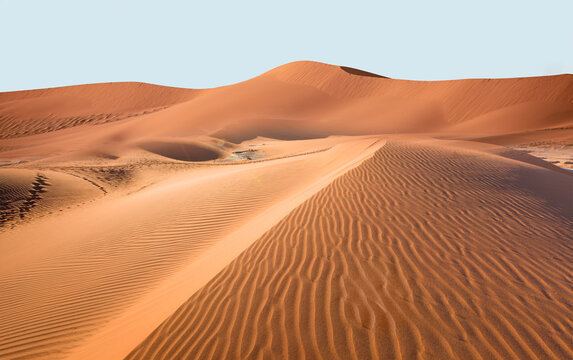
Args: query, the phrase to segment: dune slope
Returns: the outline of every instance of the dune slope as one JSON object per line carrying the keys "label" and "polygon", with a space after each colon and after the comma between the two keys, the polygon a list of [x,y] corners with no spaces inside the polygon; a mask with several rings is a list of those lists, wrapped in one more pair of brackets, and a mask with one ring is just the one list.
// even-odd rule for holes
{"label": "dune slope", "polygon": [[0,160],[34,159],[72,151],[128,146],[139,141],[153,142],[155,137],[191,137],[207,135],[238,142],[261,136],[283,139],[301,139],[340,135],[359,135],[385,133],[444,132],[453,135],[495,135],[560,126],[571,126],[573,113],[573,75],[567,75],[506,79],[473,79],[429,82],[400,80],[366,75],[336,66],[313,62],[304,61],[286,64],[245,82],[212,89],[192,90],[133,83],[98,84],[0,94]]}
{"label": "dune slope", "polygon": [[26,136],[54,131],[82,125],[103,124],[159,111],[177,103],[186,101],[193,97],[198,91],[139,83],[104,83],[45,89],[0,93],[0,138],[9,138]]}
{"label": "dune slope", "polygon": [[[317,182],[318,189],[333,180],[336,174],[368,154],[368,148],[376,143],[376,139],[352,139],[339,145],[325,147],[323,151],[250,164],[224,165],[190,169],[173,175],[168,181],[122,197],[105,197],[91,206],[24,226],[3,234],[0,245],[3,260],[0,264],[0,319],[0,358],[60,358],[78,343],[135,304],[145,294],[151,291],[183,267],[187,266],[207,250],[254,218],[254,225],[238,239],[232,237],[223,249],[227,253],[241,241],[248,247],[251,235],[273,224],[267,221],[258,224],[256,217],[283,200],[293,198]],[[196,286],[192,280],[201,278],[206,273],[217,273],[218,258],[191,274],[178,287],[175,294],[156,298],[147,312],[149,319],[154,319],[151,312],[160,310],[164,301],[175,307],[166,311],[165,317],[181,304],[172,302],[174,297],[182,297],[181,303],[191,295],[185,286]],[[140,341],[162,321],[155,323],[142,319],[135,324],[138,330],[149,328]],[[102,352],[94,351],[90,354],[98,359]]]}
{"label": "dune slope", "polygon": [[561,202],[552,197],[556,186],[573,187],[573,177],[518,161],[483,152],[431,142],[392,141],[364,163],[338,179],[293,211],[191,298],[131,353],[128,359],[221,358],[321,358],[328,359],[451,358],[468,359],[495,358],[502,359],[569,358],[573,356],[571,298],[573,209],[571,192]]}
{"label": "dune slope", "polygon": [[563,75],[508,79],[472,79],[428,82],[391,79],[356,69],[306,61],[282,65],[250,80],[218,88],[195,90],[136,83],[111,83],[0,93],[0,359],[54,359],[305,358],[343,359],[432,358],[486,359],[573,358],[573,291],[571,286],[573,249],[573,75]]}

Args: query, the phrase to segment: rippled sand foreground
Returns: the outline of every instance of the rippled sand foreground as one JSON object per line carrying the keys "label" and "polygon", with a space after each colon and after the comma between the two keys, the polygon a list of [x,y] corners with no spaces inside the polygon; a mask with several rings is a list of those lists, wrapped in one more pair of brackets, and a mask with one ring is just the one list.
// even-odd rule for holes
{"label": "rippled sand foreground", "polygon": [[[573,76],[514,79],[419,82],[389,79],[356,70],[316,63],[290,63],[241,84],[206,90],[175,89],[144,84],[101,84],[0,94],[0,359],[221,359],[282,358],[365,359],[565,359],[573,357],[573,174],[566,169],[573,150]],[[558,149],[560,161],[548,161],[547,149]]]}

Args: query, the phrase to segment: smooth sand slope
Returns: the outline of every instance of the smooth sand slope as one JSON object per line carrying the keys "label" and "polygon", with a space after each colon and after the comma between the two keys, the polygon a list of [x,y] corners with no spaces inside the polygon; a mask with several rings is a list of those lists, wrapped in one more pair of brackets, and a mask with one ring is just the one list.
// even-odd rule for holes
{"label": "smooth sand slope", "polygon": [[573,174],[564,169],[573,168],[573,76],[421,82],[389,79],[354,69],[310,62],[295,62],[277,68],[248,81],[214,89],[190,90],[135,83],[96,84],[0,94],[0,359],[122,359],[269,358],[380,359],[395,358],[524,359],[573,357]]}
{"label": "smooth sand slope", "polygon": [[[436,131],[469,136],[490,136],[519,132],[553,129],[570,129],[573,124],[573,75],[512,79],[485,79],[427,82],[398,80],[352,74],[337,66],[308,62],[296,62],[281,66],[253,79],[233,85],[206,90],[187,90],[132,83],[101,84],[0,94],[0,110],[10,127],[2,130],[0,161],[32,160],[76,152],[107,153],[116,156],[141,141],[151,141],[155,138],[210,136],[238,143],[259,136],[283,139],[314,138],[337,134],[345,135]],[[68,124],[66,116],[84,116],[98,111],[130,117],[104,122],[80,122]],[[48,123],[44,129],[36,129],[37,123]],[[30,106],[31,102],[42,102],[42,107]],[[23,140],[22,134],[36,134]]]}
{"label": "smooth sand slope", "polygon": [[[0,266],[3,275],[0,281],[3,292],[0,304],[0,356],[44,356],[67,349],[62,343],[71,344],[133,304],[138,297],[169,275],[257,215],[263,213],[271,206],[294,197],[316,183],[320,186],[369,153],[367,149],[377,143],[377,139],[358,139],[310,154],[250,164],[190,170],[185,171],[161,186],[152,186],[134,194],[104,199],[86,208],[17,228],[4,234],[0,247],[5,260]],[[255,221],[243,238],[246,246],[273,223]],[[215,259],[200,270],[215,276],[217,269],[209,270],[219,259]],[[226,253],[236,246],[237,239],[233,237],[223,249]],[[177,309],[178,303],[166,310],[165,317]],[[157,300],[148,311],[160,311]],[[146,319],[140,319],[135,326],[141,330]],[[180,284],[178,295],[185,294],[185,284]],[[162,318],[150,328],[148,333],[161,322]],[[191,282],[199,277],[192,273]],[[172,295],[161,300],[172,301]],[[97,349],[95,358],[102,358]],[[16,307],[21,299],[28,299]]]}

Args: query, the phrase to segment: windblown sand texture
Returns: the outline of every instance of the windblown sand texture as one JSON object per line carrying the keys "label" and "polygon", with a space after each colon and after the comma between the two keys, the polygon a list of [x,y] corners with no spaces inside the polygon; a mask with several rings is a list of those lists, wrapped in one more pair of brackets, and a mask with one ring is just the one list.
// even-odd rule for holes
{"label": "windblown sand texture", "polygon": [[573,359],[573,173],[567,170],[573,162],[573,76],[421,82],[389,79],[354,69],[310,62],[287,63],[247,82],[213,89],[191,90],[132,83],[95,84],[0,94],[0,359],[527,359]]}

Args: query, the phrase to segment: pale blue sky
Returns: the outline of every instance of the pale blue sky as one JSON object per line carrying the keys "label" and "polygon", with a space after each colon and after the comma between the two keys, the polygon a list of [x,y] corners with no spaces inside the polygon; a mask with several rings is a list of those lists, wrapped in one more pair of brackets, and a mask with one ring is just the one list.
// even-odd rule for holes
{"label": "pale blue sky", "polygon": [[6,91],[108,81],[135,81],[194,88],[213,87],[243,81],[284,63],[296,60],[313,60],[354,67],[395,78],[426,80],[484,77],[507,77],[573,73],[573,0],[387,1],[251,1],[97,0],[0,0],[0,91]]}

